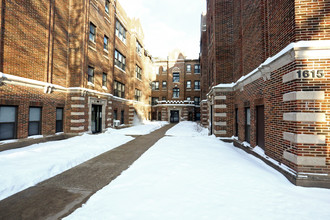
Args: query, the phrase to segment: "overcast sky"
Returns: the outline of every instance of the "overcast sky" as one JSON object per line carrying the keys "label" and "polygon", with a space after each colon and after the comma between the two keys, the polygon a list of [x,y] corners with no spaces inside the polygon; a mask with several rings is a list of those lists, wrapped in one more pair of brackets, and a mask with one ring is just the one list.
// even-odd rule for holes
{"label": "overcast sky", "polygon": [[146,49],[150,52],[153,57],[167,57],[168,53],[174,49],[178,48],[189,58],[198,58],[199,54],[200,34],[200,21],[202,12],[204,12],[206,7],[206,0],[126,0],[120,0],[120,3],[127,13],[129,17],[135,17],[140,18],[145,37],[144,42]]}

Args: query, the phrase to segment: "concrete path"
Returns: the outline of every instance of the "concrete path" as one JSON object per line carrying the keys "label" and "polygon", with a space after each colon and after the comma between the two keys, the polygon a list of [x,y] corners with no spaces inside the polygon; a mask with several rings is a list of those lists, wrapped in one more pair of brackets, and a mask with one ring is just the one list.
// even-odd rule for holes
{"label": "concrete path", "polygon": [[5,199],[0,202],[0,219],[5,220],[34,219],[32,220],[45,219],[60,219],[68,215],[78,208],[84,203],[96,192],[107,185],[124,171],[146,151],[165,135],[166,131],[175,125],[170,124],[147,135],[137,137],[133,140],[121,146],[100,155],[88,161],[47,180]]}

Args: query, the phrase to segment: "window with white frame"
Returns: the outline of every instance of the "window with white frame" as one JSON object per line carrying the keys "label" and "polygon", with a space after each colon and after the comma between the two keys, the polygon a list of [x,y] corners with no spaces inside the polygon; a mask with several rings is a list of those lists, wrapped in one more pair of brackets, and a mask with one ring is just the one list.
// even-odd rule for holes
{"label": "window with white frame", "polygon": [[109,0],[105,0],[105,11],[108,15],[109,13],[110,1]]}
{"label": "window with white frame", "polygon": [[135,100],[137,101],[141,101],[141,98],[142,94],[141,90],[137,89],[135,89]]}
{"label": "window with white frame", "polygon": [[90,83],[94,83],[94,68],[90,66],[88,66],[88,82]]}
{"label": "window with white frame", "polygon": [[200,82],[201,81],[197,80],[195,81],[194,82],[194,89],[196,90],[200,90]]}
{"label": "window with white frame", "polygon": [[139,56],[143,55],[142,54],[142,46],[137,40],[136,43],[136,51]]}
{"label": "window with white frame", "polygon": [[63,108],[56,108],[56,133],[59,132],[63,132]]}
{"label": "window with white frame", "polygon": [[93,42],[95,42],[96,34],[96,26],[92,23],[90,21],[90,27],[89,40]]}
{"label": "window with white frame", "polygon": [[12,139],[16,138],[17,122],[17,107],[15,106],[0,106],[0,140],[3,140]]}
{"label": "window with white frame", "polygon": [[152,81],[152,90],[159,90],[159,82],[158,81],[154,81],[153,83]]}
{"label": "window with white frame", "polygon": [[194,67],[194,71],[195,75],[196,73],[200,73],[200,65],[199,64],[195,64]]}
{"label": "window with white frame", "polygon": [[125,85],[117,81],[114,81],[114,95],[118,97],[125,98]]}
{"label": "window with white frame", "polygon": [[138,66],[136,64],[136,78],[140,79],[141,81],[142,77],[142,69]]}
{"label": "window with white frame", "polygon": [[162,81],[162,89],[165,90],[166,90],[167,86],[167,81]]}
{"label": "window with white frame", "polygon": [[105,34],[104,37],[104,50],[108,51],[108,38]]}
{"label": "window with white frame", "polygon": [[191,89],[191,81],[189,79],[186,83],[186,87],[187,89]]}
{"label": "window with white frame", "polygon": [[187,72],[191,72],[191,64],[187,64],[186,66],[186,70]]}
{"label": "window with white frame", "polygon": [[39,107],[30,107],[29,110],[29,119],[28,134],[29,136],[36,135],[40,135],[41,133],[41,108]]}
{"label": "window with white frame", "polygon": [[173,82],[179,82],[180,81],[180,77],[178,72],[174,72],[173,75]]}
{"label": "window with white frame", "polygon": [[116,23],[116,36],[124,43],[126,43],[126,30],[121,23],[117,20]]}
{"label": "window with white frame", "polygon": [[121,54],[118,50],[115,50],[115,65],[124,71],[125,71],[126,67],[126,57]]}
{"label": "window with white frame", "polygon": [[107,87],[107,73],[103,73],[102,78],[102,85],[103,87]]}
{"label": "window with white frame", "polygon": [[173,88],[173,98],[179,98],[179,90],[180,92],[179,88]]}

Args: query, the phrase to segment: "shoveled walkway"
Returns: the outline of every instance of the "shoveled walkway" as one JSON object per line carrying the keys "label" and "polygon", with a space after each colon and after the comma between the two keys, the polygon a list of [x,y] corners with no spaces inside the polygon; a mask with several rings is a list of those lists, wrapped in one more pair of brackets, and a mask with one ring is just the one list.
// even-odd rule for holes
{"label": "shoveled walkway", "polygon": [[59,219],[71,213],[89,199],[89,197],[102,188],[107,185],[124,171],[146,151],[160,139],[164,136],[167,130],[174,126],[174,123],[163,127],[147,135],[137,137],[133,140],[119,147],[98,156],[58,175],[40,183],[5,199],[0,202],[0,219],[7,220],[31,219],[35,220],[40,219]]}

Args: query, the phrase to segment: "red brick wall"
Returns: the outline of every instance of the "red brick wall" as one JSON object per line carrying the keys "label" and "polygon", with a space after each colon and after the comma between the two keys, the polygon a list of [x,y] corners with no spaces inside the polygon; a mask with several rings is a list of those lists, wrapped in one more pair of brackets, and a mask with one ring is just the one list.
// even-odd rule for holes
{"label": "red brick wall", "polygon": [[296,27],[296,33],[295,31],[297,41],[302,40],[330,40],[330,24],[329,26],[330,18],[329,14],[330,12],[330,2],[327,0],[319,0],[315,1],[305,0],[295,0],[295,15],[296,19],[295,23]]}
{"label": "red brick wall", "polygon": [[48,80],[46,75],[48,58],[47,59],[48,51],[48,29],[49,11],[50,5],[49,1],[44,0],[42,1],[2,1],[3,13],[3,20],[1,34],[3,44],[1,54],[2,52],[2,60],[0,60],[1,71],[6,73],[37,80],[44,81]]}

